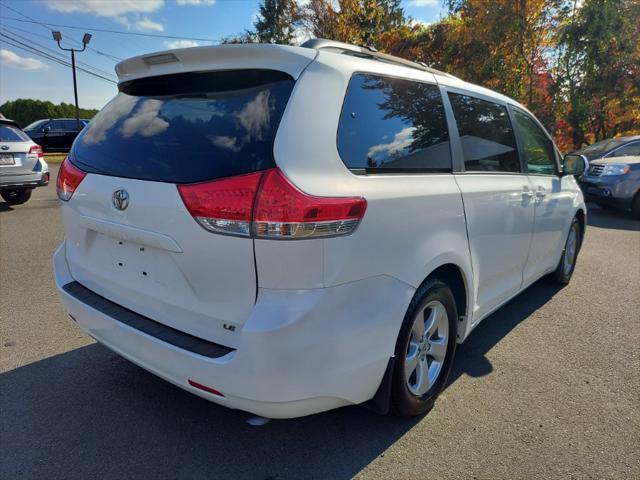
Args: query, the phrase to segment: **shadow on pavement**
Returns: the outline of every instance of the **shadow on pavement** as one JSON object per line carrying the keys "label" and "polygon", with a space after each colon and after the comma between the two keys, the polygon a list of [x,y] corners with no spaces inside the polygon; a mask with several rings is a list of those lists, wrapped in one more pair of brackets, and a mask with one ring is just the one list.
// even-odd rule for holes
{"label": "shadow on pavement", "polygon": [[11,211],[13,210],[13,207],[7,203],[3,201],[0,200],[0,212]]}
{"label": "shadow on pavement", "polygon": [[0,478],[136,478],[163,479],[186,478],[241,478],[262,479],[303,478],[351,478],[421,420],[379,416],[359,407],[349,407],[296,420],[272,421],[262,428],[246,425],[248,414],[218,406],[183,391],[128,362],[98,344],[93,344],[28,365],[0,375],[0,398],[2,459],[0,463]]}
{"label": "shadow on pavement", "polygon": [[486,355],[497,343],[505,337],[519,324],[525,320],[534,312],[540,308],[563,288],[559,285],[548,282],[543,279],[534,284],[484,320],[471,334],[463,344],[458,345],[453,367],[449,379],[449,384],[455,382],[463,373],[473,377],[479,377],[489,374],[493,368]]}
{"label": "shadow on pavement", "polygon": [[629,212],[627,212],[616,210],[605,210],[591,203],[588,205],[587,222],[589,226],[612,229],[636,231],[640,231],[640,221],[634,220]]}
{"label": "shadow on pavement", "polygon": [[[0,391],[2,460],[0,464],[0,478],[242,478],[265,479],[300,478],[351,478],[385,451],[422,419],[406,419],[379,416],[359,407],[349,407],[296,420],[272,421],[262,428],[246,425],[248,414],[223,408],[187,393],[126,361],[97,343],[21,367],[0,375]],[[493,369],[484,355],[516,326],[552,297],[560,288],[539,281],[485,321],[459,349],[450,380],[454,382],[462,374],[482,377]]]}

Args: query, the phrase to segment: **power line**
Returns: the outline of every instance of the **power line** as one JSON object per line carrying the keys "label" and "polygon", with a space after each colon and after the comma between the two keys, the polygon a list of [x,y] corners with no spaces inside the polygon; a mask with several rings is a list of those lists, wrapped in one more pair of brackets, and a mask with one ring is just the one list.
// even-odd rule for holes
{"label": "power line", "polygon": [[[50,32],[51,30],[47,25],[47,24],[37,20],[19,11],[14,8],[4,4],[0,4],[0,6],[4,7],[10,10],[31,21],[30,23],[34,23],[37,24],[45,29]],[[123,58],[101,51],[92,47],[87,48],[99,55],[103,56],[117,62],[123,60]],[[69,39],[73,42],[79,45],[81,44],[74,39]],[[11,17],[5,17],[3,18],[11,19]],[[21,21],[19,18],[14,20]]]}
{"label": "power line", "polygon": [[[60,53],[56,51],[36,42],[31,39],[19,34],[14,32],[12,28],[0,25],[0,29],[10,33],[15,36],[32,44],[40,48],[49,52],[54,55],[58,55]],[[114,75],[110,72],[106,71],[82,61],[77,61],[78,65],[83,65],[87,68],[91,69],[105,75]],[[11,40],[17,41],[15,38]]]}
{"label": "power line", "polygon": [[[15,29],[0,25],[0,29],[1,29],[7,32],[40,48],[48,51],[54,54],[59,54],[59,52],[37,42],[32,39],[16,33]],[[88,68],[92,69],[106,75],[113,75],[113,73],[87,63],[82,61],[77,61],[78,64],[83,65]],[[40,37],[48,40],[48,37],[40,35],[34,34],[31,32],[26,31],[26,33]]]}
{"label": "power line", "polygon": [[[71,68],[71,63],[59,58],[39,49],[28,45],[24,43],[11,38],[5,34],[0,33],[0,36],[7,38],[0,41],[17,48],[18,48],[41,57],[46,59]],[[85,73],[109,82],[116,85],[118,82],[99,74],[82,67],[77,67],[77,69]]]}
{"label": "power line", "polygon": [[[174,36],[155,34],[144,33],[105,29],[86,27],[81,27],[63,24],[58,24],[48,23],[45,25],[80,30],[127,35],[157,38],[171,39],[182,40],[180,39],[197,41],[218,42],[221,40],[219,39],[204,38],[180,36]],[[35,23],[42,24],[42,22],[32,20],[28,20],[11,17],[4,17],[5,20],[10,20],[28,23]]]}
{"label": "power line", "polygon": [[[68,63],[67,60],[58,56],[59,53],[37,44],[30,45],[10,36],[0,32],[0,36],[4,37],[24,47],[33,51],[50,57],[55,60],[59,60]],[[117,84],[117,81],[112,78],[108,78],[101,74],[96,72],[102,71],[90,65],[85,64],[85,68],[83,70],[88,73],[95,75],[110,81]],[[54,53],[49,53],[45,51],[38,49],[32,45],[36,45],[41,48],[48,50]],[[107,75],[111,75],[107,72],[103,72]]]}
{"label": "power line", "polygon": [[[27,19],[40,26],[49,32],[52,30],[46,24],[35,19],[19,11],[14,8],[4,4],[0,4],[2,6],[14,12]],[[103,56],[117,62],[123,60],[122,58],[99,50],[92,47],[87,47],[92,51],[99,55]],[[70,41],[79,45],[82,45],[76,40],[71,37]],[[4,18],[9,18],[8,16]]]}
{"label": "power line", "polygon": [[[41,52],[36,49],[30,48],[5,40],[1,40],[2,42],[35,55],[43,58],[57,63],[64,66],[71,68],[71,64],[63,60],[56,58],[45,53]],[[77,67],[77,69],[87,74],[101,79],[113,84],[117,84],[117,82],[81,67]]]}
{"label": "power line", "polygon": [[70,63],[64,61],[64,60],[56,58],[45,53],[38,53],[36,50],[28,48],[4,39],[0,39],[0,42],[5,43],[16,48],[22,49],[28,53],[33,54],[54,62],[64,66],[70,66]]}

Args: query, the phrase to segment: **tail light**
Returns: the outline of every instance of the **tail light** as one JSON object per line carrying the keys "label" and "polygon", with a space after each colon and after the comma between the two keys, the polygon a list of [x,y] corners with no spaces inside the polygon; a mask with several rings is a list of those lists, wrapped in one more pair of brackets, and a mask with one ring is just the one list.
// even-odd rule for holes
{"label": "tail light", "polygon": [[212,232],[271,239],[289,239],[312,238],[351,234],[356,229],[363,217],[366,209],[366,200],[361,197],[320,197],[308,195],[300,190],[289,181],[279,169],[271,169],[266,171],[203,183],[177,186],[181,196],[192,216],[206,229]]}
{"label": "tail light", "polygon": [[41,146],[39,145],[35,145],[30,147],[28,154],[28,156],[32,156],[31,157],[35,156],[39,159],[43,158],[43,151]]}
{"label": "tail light", "polygon": [[187,208],[191,214],[204,228],[213,232],[249,236],[251,232],[252,209],[255,197],[262,174],[260,172],[224,179],[188,185],[179,185],[178,190]]}
{"label": "tail light", "polygon": [[366,201],[360,197],[341,198],[319,197],[309,195],[301,191],[296,187],[277,169],[272,169],[264,173],[263,181],[259,190],[254,212],[254,228],[256,237],[273,238],[296,238],[326,236],[346,234],[353,232],[364,215],[366,208]]}
{"label": "tail light", "polygon": [[78,186],[86,175],[86,173],[76,167],[67,158],[65,158],[60,167],[57,178],[56,185],[57,194],[60,199],[64,201],[69,201]]}

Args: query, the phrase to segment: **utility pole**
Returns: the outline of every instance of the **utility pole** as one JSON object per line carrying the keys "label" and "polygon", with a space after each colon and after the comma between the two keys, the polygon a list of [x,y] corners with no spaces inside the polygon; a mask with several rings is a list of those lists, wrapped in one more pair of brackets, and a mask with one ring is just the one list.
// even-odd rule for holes
{"label": "utility pole", "polygon": [[53,38],[57,43],[60,49],[66,51],[70,51],[71,54],[73,77],[74,94],[76,115],[76,126],[78,131],[82,130],[80,126],[79,109],[77,89],[76,73],[75,60],[75,52],[83,52],[86,48],[92,38],[92,34],[85,33],[82,40],[83,45],[83,49],[63,48],[60,44],[62,37],[61,32],[57,31],[53,31],[52,34]]}

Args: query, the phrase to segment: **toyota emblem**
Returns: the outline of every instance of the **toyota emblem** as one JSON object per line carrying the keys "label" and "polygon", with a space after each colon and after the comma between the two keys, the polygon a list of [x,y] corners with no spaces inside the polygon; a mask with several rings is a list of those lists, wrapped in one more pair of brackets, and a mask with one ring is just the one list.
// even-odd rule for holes
{"label": "toyota emblem", "polygon": [[129,195],[127,191],[123,189],[120,189],[113,192],[112,201],[114,207],[118,210],[124,210],[128,207],[129,201]]}

